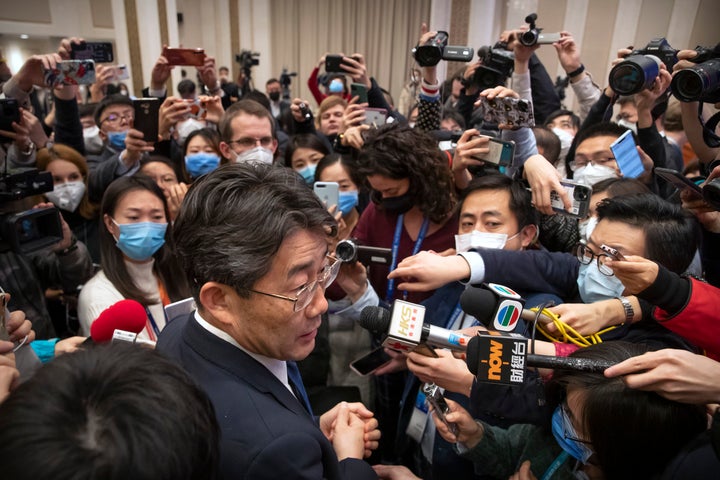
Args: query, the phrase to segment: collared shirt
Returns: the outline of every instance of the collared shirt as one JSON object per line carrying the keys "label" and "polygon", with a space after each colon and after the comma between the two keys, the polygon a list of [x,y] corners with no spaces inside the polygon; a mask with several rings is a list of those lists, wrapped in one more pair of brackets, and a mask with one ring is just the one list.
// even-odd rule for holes
{"label": "collared shirt", "polygon": [[277,378],[290,392],[294,394],[288,382],[287,365],[285,361],[271,358],[251,352],[244,348],[231,336],[227,333],[205,321],[196,309],[194,316],[199,325],[212,334],[238,348],[260,363],[269,370],[271,374]]}

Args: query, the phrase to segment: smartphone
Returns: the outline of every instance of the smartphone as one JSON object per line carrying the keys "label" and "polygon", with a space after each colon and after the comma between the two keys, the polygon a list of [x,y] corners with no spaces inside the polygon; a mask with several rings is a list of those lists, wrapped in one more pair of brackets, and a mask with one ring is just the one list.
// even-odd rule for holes
{"label": "smartphone", "polygon": [[144,141],[154,143],[158,141],[159,127],[159,112],[160,102],[158,98],[140,98],[133,100],[134,114],[133,128],[144,133]]}
{"label": "smartphone", "polygon": [[52,88],[61,85],[71,85],[90,84],[95,83],[96,78],[95,71],[95,62],[92,60],[65,60],[57,63],[56,67],[52,69],[44,69],[44,79],[47,86]]}
{"label": "smartphone", "polygon": [[623,261],[625,261],[625,257],[616,249],[612,247],[610,247],[604,244],[603,243],[600,247],[603,251],[611,257],[616,260]]}
{"label": "smartphone", "polygon": [[680,173],[674,170],[660,167],[656,167],[653,171],[659,177],[669,182],[679,190],[687,190],[694,199],[703,199],[702,189],[696,184]]}
{"label": "smartphone", "polygon": [[205,59],[205,51],[201,48],[192,49],[180,48],[170,48],[166,47],[163,51],[163,55],[167,60],[169,65],[198,66],[203,66]]}
{"label": "smartphone", "polygon": [[334,54],[326,55],[325,66],[325,71],[328,73],[343,73],[343,74],[347,73],[341,66],[343,62],[343,56]]}
{"label": "smartphone", "polygon": [[389,248],[376,247],[361,245],[357,245],[357,261],[366,266],[373,264],[390,266],[392,261],[392,250]]}
{"label": "smartphone", "polygon": [[206,110],[199,99],[191,100],[193,99],[186,99],[185,101],[190,104],[190,112],[188,115],[189,118],[204,120],[207,114]]}
{"label": "smartphone", "polygon": [[351,83],[351,97],[359,96],[358,103],[368,103],[368,94],[366,85],[359,83]]}
{"label": "smartphone", "polygon": [[387,110],[379,108],[365,108],[365,120],[363,124],[372,126],[373,127],[377,127],[381,126],[385,124],[387,119]]}
{"label": "smartphone", "polygon": [[457,426],[453,423],[448,422],[445,416],[450,412],[449,406],[445,400],[444,396],[439,387],[432,383],[425,383],[423,386],[423,393],[425,394],[427,402],[433,407],[433,410],[437,416],[448,428],[453,434],[457,434]]}
{"label": "smartphone", "polygon": [[[488,146],[489,150],[488,154],[479,155],[472,157],[479,160],[501,166],[507,166],[511,165],[514,157],[515,147],[515,142],[511,141],[504,141],[498,138],[492,137],[487,137],[489,140]],[[481,136],[476,136],[476,138]]]}
{"label": "smartphone", "polygon": [[192,311],[196,309],[194,298],[190,297],[164,306],[165,313],[168,320],[168,322],[185,315],[189,315]]}
{"label": "smartphone", "polygon": [[129,73],[127,67],[127,65],[123,64],[119,64],[114,67],[115,71],[114,80],[117,81],[128,79],[129,79]]}
{"label": "smartphone", "polygon": [[389,363],[392,359],[390,355],[386,353],[384,347],[380,346],[369,353],[357,359],[350,363],[350,369],[359,375],[366,376],[370,374],[379,368]]}
{"label": "smartphone", "polygon": [[314,192],[325,205],[328,208],[334,205],[339,205],[339,184],[336,182],[315,182],[313,188]]}
{"label": "smartphone", "polygon": [[418,353],[425,356],[435,358],[439,358],[439,356],[436,352],[434,348],[426,343],[420,343],[411,351]]}
{"label": "smartphone", "polygon": [[622,174],[626,178],[638,178],[644,171],[644,167],[640,156],[633,138],[631,130],[627,130],[609,146],[613,154]]}
{"label": "smartphone", "polygon": [[570,211],[565,210],[562,200],[556,191],[551,191],[551,206],[555,212],[579,218],[584,218],[588,215],[591,196],[592,196],[592,187],[565,179],[560,182],[568,194],[572,202],[572,207]]}
{"label": "smartphone", "polygon": [[71,58],[79,60],[92,60],[98,63],[110,63],[114,61],[113,47],[111,42],[83,42],[79,44],[71,43]]}
{"label": "smartphone", "polygon": [[[12,125],[13,122],[18,123],[21,121],[21,114],[17,100],[12,98],[6,98],[4,99],[0,99],[0,130],[14,132]],[[13,142],[12,138],[0,135],[0,143],[4,143]]]}
{"label": "smartphone", "polygon": [[502,98],[497,97],[492,99],[483,98],[480,106],[482,110],[484,120],[490,123],[503,124],[513,127],[531,127],[535,126],[533,107],[531,100],[508,97]]}

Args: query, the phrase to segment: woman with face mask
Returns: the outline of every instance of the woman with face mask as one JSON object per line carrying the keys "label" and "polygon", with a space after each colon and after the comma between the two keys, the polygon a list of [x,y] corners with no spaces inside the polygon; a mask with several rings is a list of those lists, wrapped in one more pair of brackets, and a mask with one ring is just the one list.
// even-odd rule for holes
{"label": "woman with face mask", "polygon": [[85,157],[72,148],[61,144],[56,144],[49,148],[41,149],[37,155],[37,168],[42,171],[49,171],[53,177],[53,190],[44,194],[60,211],[76,237],[86,245],[94,263],[100,263],[100,247],[97,218],[98,206],[89,200],[87,191],[88,173],[88,167]]}
{"label": "woman with face mask", "polygon": [[300,134],[292,137],[285,151],[285,166],[291,168],[301,175],[305,181],[309,186],[313,185],[316,175],[316,168],[320,160],[330,153],[324,143],[315,134]]}
{"label": "woman with face mask", "polygon": [[189,184],[197,178],[214,170],[222,164],[229,163],[222,156],[219,148],[220,138],[216,130],[204,128],[195,131],[189,134],[184,144],[182,169],[185,182]]}
{"label": "woman with face mask", "polygon": [[171,236],[168,207],[160,187],[149,177],[142,175],[118,178],[106,189],[101,208],[101,222],[100,243],[102,256],[101,263],[102,269],[81,290],[78,307],[78,315],[83,334],[88,336],[91,325],[104,310],[123,299],[136,300],[144,307],[147,315],[146,325],[139,337],[155,341],[166,322],[163,306],[188,297],[191,293],[171,248],[166,242]]}

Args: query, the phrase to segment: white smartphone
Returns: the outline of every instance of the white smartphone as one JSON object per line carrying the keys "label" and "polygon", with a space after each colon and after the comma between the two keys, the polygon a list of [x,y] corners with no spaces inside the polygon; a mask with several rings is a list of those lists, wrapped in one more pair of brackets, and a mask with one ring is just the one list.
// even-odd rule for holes
{"label": "white smartphone", "polygon": [[314,192],[325,205],[328,208],[334,205],[339,206],[339,184],[336,182],[314,182]]}
{"label": "white smartphone", "polygon": [[193,296],[167,305],[164,308],[168,323],[175,319],[185,315],[189,315],[196,307]]}

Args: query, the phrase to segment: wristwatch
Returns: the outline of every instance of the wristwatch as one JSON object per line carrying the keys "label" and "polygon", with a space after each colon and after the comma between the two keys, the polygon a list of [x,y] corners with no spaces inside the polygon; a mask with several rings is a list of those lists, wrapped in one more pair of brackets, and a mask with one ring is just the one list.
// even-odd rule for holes
{"label": "wristwatch", "polygon": [[625,315],[625,323],[631,323],[634,317],[634,310],[628,298],[623,296],[617,297],[617,298],[621,303],[624,309]]}

